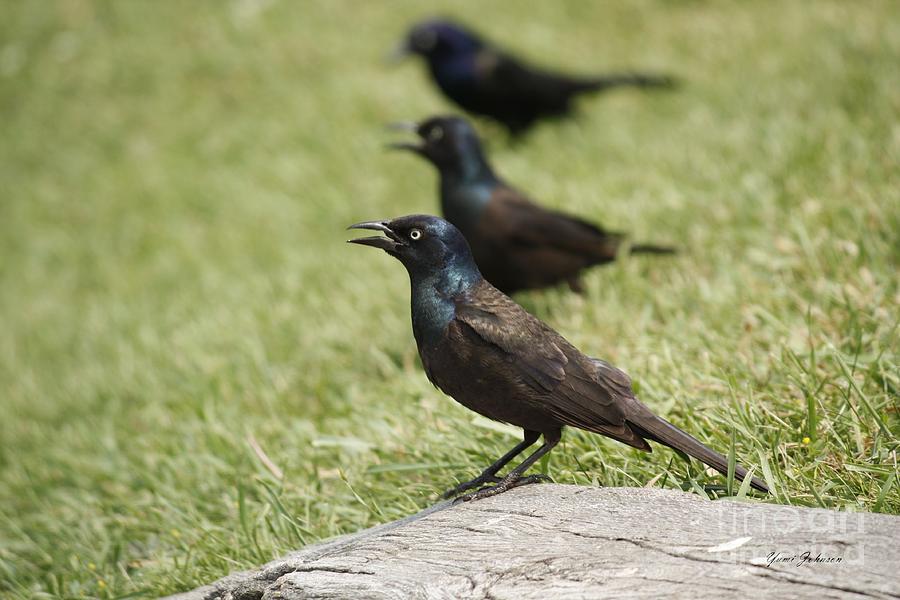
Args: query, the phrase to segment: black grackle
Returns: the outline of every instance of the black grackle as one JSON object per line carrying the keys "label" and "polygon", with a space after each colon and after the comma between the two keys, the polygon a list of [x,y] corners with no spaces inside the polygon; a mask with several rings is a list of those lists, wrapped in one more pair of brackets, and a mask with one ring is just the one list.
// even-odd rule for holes
{"label": "black grackle", "polygon": [[563,116],[571,112],[573,98],[580,94],[599,91],[622,86],[664,88],[673,86],[674,80],[667,76],[633,73],[624,73],[593,77],[579,77],[561,74],[536,68],[494,47],[467,28],[448,20],[428,20],[413,26],[396,52],[401,55],[414,54],[422,56],[427,62],[432,78],[445,95],[462,108],[472,113],[489,116],[500,122],[513,134],[522,133],[543,117]]}
{"label": "black grackle", "polygon": [[[394,143],[390,147],[412,151],[429,160],[439,170],[441,204],[444,217],[460,229],[469,242],[479,268],[488,281],[508,295],[520,290],[541,288],[565,282],[575,291],[582,291],[580,272],[588,267],[614,261],[624,234],[604,230],[596,225],[563,213],[546,209],[532,202],[497,176],[487,160],[476,132],[466,120],[458,117],[435,117],[418,124],[394,124],[415,131],[421,139],[421,143]],[[669,254],[674,252],[673,248],[646,244],[630,245],[631,253]]]}
{"label": "black grackle", "polygon": [[[524,428],[524,440],[475,478],[446,492],[447,498],[477,487],[462,500],[481,499],[542,478],[536,475],[525,477],[524,473],[559,442],[563,426],[571,426],[605,435],[641,450],[652,451],[646,440],[658,442],[699,460],[724,474],[728,471],[728,459],[656,415],[634,396],[628,375],[606,362],[583,354],[555,331],[532,315],[482,278],[464,237],[450,222],[429,215],[412,215],[390,220],[358,223],[349,228],[380,231],[385,235],[355,239],[350,242],[379,248],[401,261],[410,275],[412,326],[422,363],[430,381],[461,404],[489,418]],[[544,444],[501,479],[497,475],[500,469],[543,436]],[[751,486],[767,493],[768,489],[762,481],[752,477]],[[748,472],[737,464],[735,474],[741,480]]]}

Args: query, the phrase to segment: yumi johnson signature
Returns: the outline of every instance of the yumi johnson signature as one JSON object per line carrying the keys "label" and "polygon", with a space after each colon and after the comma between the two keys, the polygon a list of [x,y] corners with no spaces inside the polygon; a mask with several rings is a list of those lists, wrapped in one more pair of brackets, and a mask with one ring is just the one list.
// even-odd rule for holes
{"label": "yumi johnson signature", "polygon": [[824,556],[820,553],[813,555],[810,551],[806,551],[798,554],[788,554],[780,552],[772,552],[768,554],[766,558],[767,566],[770,567],[774,564],[800,567],[805,565],[820,564],[833,564],[842,562],[844,558],[837,556]]}

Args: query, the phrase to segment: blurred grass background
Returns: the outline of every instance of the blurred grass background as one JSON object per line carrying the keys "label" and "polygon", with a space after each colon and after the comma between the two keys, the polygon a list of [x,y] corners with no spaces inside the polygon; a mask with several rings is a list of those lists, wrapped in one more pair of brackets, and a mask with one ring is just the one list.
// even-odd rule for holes
{"label": "blurred grass background", "polygon": [[[401,266],[384,255],[345,245],[347,223],[437,209],[433,169],[408,156],[383,152],[383,123],[453,110],[429,84],[421,64],[385,65],[382,57],[423,10],[419,2],[114,2],[5,0],[0,21],[0,392],[0,595],[23,598],[152,596],[184,590],[314,541],[400,517],[427,505],[457,478],[470,477],[517,441],[515,432],[477,418],[430,386],[418,365],[408,317],[408,284]],[[769,479],[777,503],[900,513],[897,479],[900,216],[900,5],[895,2],[668,2],[590,3],[570,2],[443,2],[437,13],[454,15],[541,64],[587,73],[632,67],[672,72],[686,82],[674,93],[617,92],[582,101],[579,119],[540,127],[522,144],[511,147],[497,127],[481,122],[499,172],[543,202],[633,233],[635,239],[678,244],[684,252],[675,259],[628,259],[590,273],[584,298],[559,289],[518,298],[589,354],[605,357],[632,374],[643,400],[678,425],[726,452],[734,436],[737,458]],[[559,483],[680,487],[723,496],[722,481],[662,449],[648,456],[592,435],[571,431],[543,468]]]}

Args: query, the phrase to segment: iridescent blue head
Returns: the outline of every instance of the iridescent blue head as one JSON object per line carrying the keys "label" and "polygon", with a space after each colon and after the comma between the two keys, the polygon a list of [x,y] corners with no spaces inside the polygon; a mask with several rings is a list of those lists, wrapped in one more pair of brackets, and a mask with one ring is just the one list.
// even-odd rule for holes
{"label": "iridescent blue head", "polygon": [[396,258],[406,267],[412,279],[416,280],[437,275],[453,286],[464,286],[479,281],[481,277],[466,240],[461,232],[446,220],[430,215],[409,215],[389,220],[364,222],[353,225],[348,229],[368,229],[382,232],[385,236],[376,236],[354,239],[349,242],[379,248]]}
{"label": "iridescent blue head", "polygon": [[439,19],[431,19],[419,23],[413,26],[408,33],[403,47],[406,52],[422,56],[431,61],[439,60],[477,52],[485,45],[474,33],[462,26],[449,20]]}
{"label": "iridescent blue head", "polygon": [[464,118],[453,116],[436,116],[417,123],[395,123],[394,128],[412,130],[421,140],[417,143],[391,143],[392,148],[408,150],[416,153],[430,161],[445,175],[455,175],[462,179],[493,179],[494,175],[483,152],[481,141],[473,126]]}

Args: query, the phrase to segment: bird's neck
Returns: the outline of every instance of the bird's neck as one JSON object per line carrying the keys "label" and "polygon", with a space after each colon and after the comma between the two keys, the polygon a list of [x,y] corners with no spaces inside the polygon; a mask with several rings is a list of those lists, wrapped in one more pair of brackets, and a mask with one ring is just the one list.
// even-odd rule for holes
{"label": "bird's neck", "polygon": [[443,337],[447,327],[455,316],[455,299],[474,288],[483,279],[469,254],[451,261],[440,271],[425,273],[410,271],[411,289],[411,308],[413,331],[420,350],[436,345]]}
{"label": "bird's neck", "polygon": [[477,81],[477,49],[472,48],[450,54],[428,57],[429,68],[433,78],[440,88],[448,93],[467,89]]}
{"label": "bird's neck", "polygon": [[477,223],[484,209],[491,199],[493,191],[501,182],[482,155],[479,153],[468,155],[451,168],[441,169],[440,182],[440,192],[442,208],[445,218],[458,227],[467,236]]}
{"label": "bird's neck", "polygon": [[442,181],[440,192],[442,212],[445,218],[456,226],[464,235],[469,236],[474,230],[485,208],[490,201],[496,184],[492,182],[481,182],[462,184],[449,183]]}
{"label": "bird's neck", "polygon": [[454,161],[439,166],[442,184],[457,185],[496,183],[498,179],[480,147],[464,146]]}

